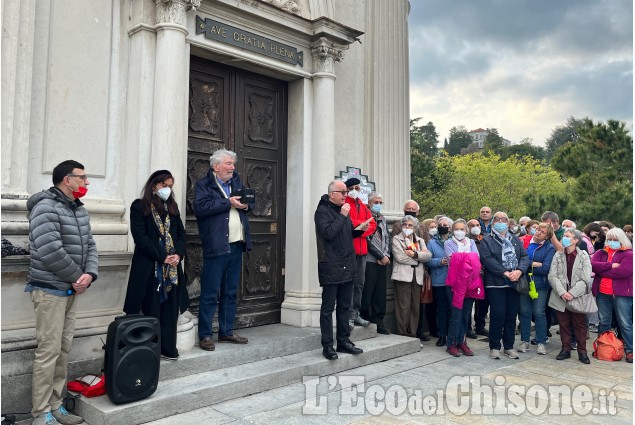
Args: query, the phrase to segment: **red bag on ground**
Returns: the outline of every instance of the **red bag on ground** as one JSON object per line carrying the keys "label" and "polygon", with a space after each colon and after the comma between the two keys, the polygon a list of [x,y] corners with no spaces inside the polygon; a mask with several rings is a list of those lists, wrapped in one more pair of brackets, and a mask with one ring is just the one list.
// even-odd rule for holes
{"label": "red bag on ground", "polygon": [[610,361],[620,361],[624,355],[624,345],[622,341],[617,338],[614,332],[609,330],[604,332],[597,337],[593,344],[594,351],[593,352],[593,356],[599,360]]}
{"label": "red bag on ground", "polygon": [[106,394],[105,375],[103,374],[98,376],[92,375],[87,375],[78,379],[68,382],[67,389],[70,391],[79,393],[83,396],[90,398]]}

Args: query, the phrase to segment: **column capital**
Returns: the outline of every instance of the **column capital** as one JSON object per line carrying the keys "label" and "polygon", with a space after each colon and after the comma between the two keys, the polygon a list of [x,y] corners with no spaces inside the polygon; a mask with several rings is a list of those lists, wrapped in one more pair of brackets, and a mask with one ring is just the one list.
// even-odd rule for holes
{"label": "column capital", "polygon": [[310,50],[313,60],[313,73],[323,72],[335,74],[334,63],[339,62],[343,60],[343,49],[329,42],[323,36],[320,40],[313,44]]}
{"label": "column capital", "polygon": [[201,5],[201,0],[155,0],[156,10],[156,24],[177,24],[175,25],[185,26],[186,22],[186,12],[190,10],[194,10]]}

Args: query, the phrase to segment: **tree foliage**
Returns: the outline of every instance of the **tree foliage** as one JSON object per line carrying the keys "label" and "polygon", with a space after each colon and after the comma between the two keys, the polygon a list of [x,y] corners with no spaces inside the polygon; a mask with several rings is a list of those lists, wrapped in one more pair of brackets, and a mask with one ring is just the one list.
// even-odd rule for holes
{"label": "tree foliage", "polygon": [[492,152],[497,154],[501,153],[504,147],[504,141],[502,136],[500,136],[498,130],[495,128],[487,128],[488,133],[485,138],[483,144],[483,151],[487,154],[488,152]]}
{"label": "tree foliage", "polygon": [[437,154],[438,136],[439,136],[433,123],[431,122],[421,126],[417,126],[417,124],[421,119],[421,117],[410,120],[410,138],[411,148],[415,149],[420,152],[431,157],[435,156]]}
{"label": "tree foliage", "polygon": [[540,161],[544,160],[546,156],[545,149],[539,146],[535,146],[528,142],[519,144],[505,147],[500,150],[500,154],[502,159],[506,159],[510,157],[515,155],[521,157],[531,157],[536,160]]}
{"label": "tree foliage", "polygon": [[575,141],[564,143],[552,156],[551,166],[568,178],[574,179],[571,186],[572,203],[566,213],[582,222],[588,222],[596,220],[608,220],[617,224],[631,224],[633,219],[633,202],[632,198],[633,184],[633,140],[624,123],[616,120],[609,120],[605,123],[595,123],[586,117],[577,128],[578,136]]}
{"label": "tree foliage", "polygon": [[444,213],[453,218],[476,218],[482,205],[488,205],[494,210],[506,211],[510,217],[519,217],[526,214],[528,207],[524,197],[538,194],[551,195],[563,193],[565,186],[558,173],[551,170],[540,162],[530,157],[519,158],[513,157],[503,160],[496,154],[485,156],[478,153],[460,156],[442,155],[434,160],[435,168],[428,181],[435,186],[420,186],[417,191],[413,188],[413,198],[418,201],[422,208],[422,216]]}
{"label": "tree foliage", "polygon": [[563,145],[568,142],[575,142],[578,138],[578,128],[583,124],[584,120],[582,119],[577,119],[573,117],[570,117],[564,125],[556,127],[552,132],[550,136],[546,141],[546,159],[550,161],[555,152]]}
{"label": "tree foliage", "polygon": [[461,154],[461,149],[467,148],[472,142],[472,140],[468,132],[464,126],[454,127],[450,128],[450,134],[447,146],[445,149],[448,154],[452,156],[459,155]]}

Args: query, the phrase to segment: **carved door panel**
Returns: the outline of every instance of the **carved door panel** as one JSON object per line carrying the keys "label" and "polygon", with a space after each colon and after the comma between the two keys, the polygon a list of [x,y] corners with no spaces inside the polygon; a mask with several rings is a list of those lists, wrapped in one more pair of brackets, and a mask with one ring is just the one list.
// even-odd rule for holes
{"label": "carved door panel", "polygon": [[238,156],[236,169],[245,185],[256,190],[256,207],[249,215],[253,246],[252,251],[243,255],[243,268],[239,286],[236,328],[280,322],[280,308],[284,291],[284,224],[286,184],[286,83],[194,57],[191,62],[188,137],[186,228],[188,239],[186,270],[189,282],[188,290],[192,301],[191,311],[197,314],[200,291],[200,276],[203,262],[201,241],[192,208],[195,182],[209,171],[209,157],[218,147],[235,151]]}

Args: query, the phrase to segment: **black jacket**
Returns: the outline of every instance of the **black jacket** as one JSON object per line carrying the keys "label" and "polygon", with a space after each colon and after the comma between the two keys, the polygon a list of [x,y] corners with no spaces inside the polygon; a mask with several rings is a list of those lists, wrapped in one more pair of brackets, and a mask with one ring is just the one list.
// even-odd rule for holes
{"label": "black jacket", "polygon": [[[130,221],[131,231],[135,244],[135,248],[132,260],[125,301],[123,310],[127,314],[137,314],[141,312],[143,302],[145,297],[152,297],[157,306],[160,302],[159,295],[156,289],[158,285],[154,276],[155,261],[162,264],[168,255],[165,249],[161,247],[159,240],[161,236],[152,216],[144,216],[141,200],[137,199],[132,204],[130,208]],[[186,233],[180,216],[170,216],[170,233],[173,239],[176,254],[183,260],[186,252]],[[179,310],[182,314],[188,307],[190,303],[181,261],[178,266],[178,279],[179,283],[174,290],[178,291]]]}
{"label": "black jacket", "polygon": [[318,273],[320,285],[339,284],[357,280],[357,273],[356,256],[353,243],[353,238],[363,235],[363,231],[354,231],[351,220],[340,213],[341,207],[330,202],[326,194],[321,197],[314,216],[316,230],[318,261]]}
{"label": "black jacket", "polygon": [[[502,247],[500,243],[494,239],[493,233],[484,237],[478,247],[481,263],[484,269],[484,283],[485,287],[511,287],[514,285],[503,275],[507,270],[503,267],[502,258]],[[524,276],[530,265],[530,261],[521,241],[516,236],[512,236],[511,242],[514,247],[516,256],[518,263],[517,269],[521,271]]]}

